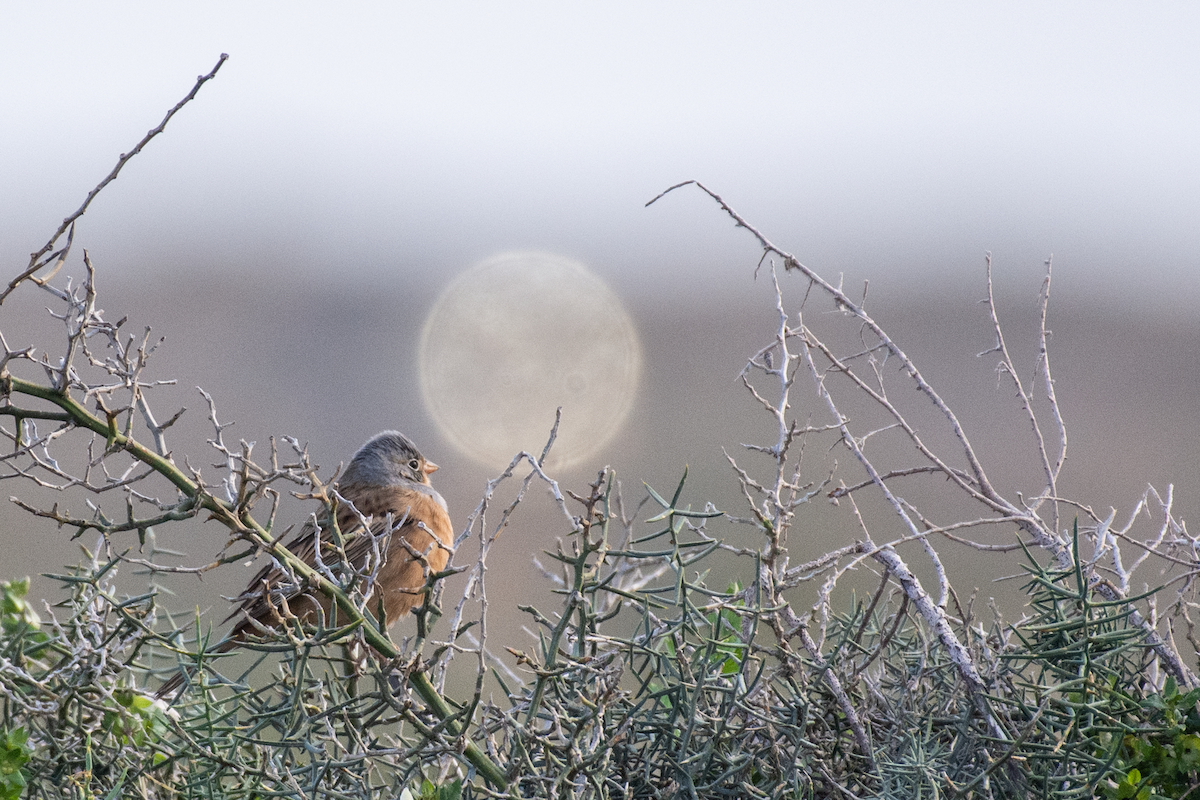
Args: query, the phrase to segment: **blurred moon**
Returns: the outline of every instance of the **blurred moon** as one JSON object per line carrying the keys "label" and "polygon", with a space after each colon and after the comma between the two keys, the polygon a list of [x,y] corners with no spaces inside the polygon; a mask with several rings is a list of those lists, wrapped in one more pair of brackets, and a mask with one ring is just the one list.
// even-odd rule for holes
{"label": "blurred moon", "polygon": [[493,469],[504,468],[521,449],[538,457],[548,438],[558,406],[563,408],[559,434],[546,466],[562,469],[594,456],[622,426],[632,406],[641,371],[641,348],[634,326],[620,300],[602,280],[577,262],[553,254],[523,252],[498,255],[468,269],[448,285],[426,319],[419,346],[420,385],[426,408],[446,438],[467,456]]}

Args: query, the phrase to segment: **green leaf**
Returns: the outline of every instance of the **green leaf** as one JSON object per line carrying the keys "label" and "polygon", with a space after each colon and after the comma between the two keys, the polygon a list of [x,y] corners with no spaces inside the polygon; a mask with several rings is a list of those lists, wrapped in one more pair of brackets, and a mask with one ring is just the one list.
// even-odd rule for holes
{"label": "green leaf", "polygon": [[647,483],[643,482],[644,486],[653,499],[663,508],[669,509],[672,505],[660,495]]}

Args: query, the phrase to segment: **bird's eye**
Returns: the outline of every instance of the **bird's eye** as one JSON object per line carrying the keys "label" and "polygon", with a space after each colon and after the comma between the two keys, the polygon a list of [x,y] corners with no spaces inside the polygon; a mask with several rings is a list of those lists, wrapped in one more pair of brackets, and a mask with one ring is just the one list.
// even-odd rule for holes
{"label": "bird's eye", "polygon": [[409,463],[410,468],[415,471],[419,470],[420,465],[418,459],[412,459]]}

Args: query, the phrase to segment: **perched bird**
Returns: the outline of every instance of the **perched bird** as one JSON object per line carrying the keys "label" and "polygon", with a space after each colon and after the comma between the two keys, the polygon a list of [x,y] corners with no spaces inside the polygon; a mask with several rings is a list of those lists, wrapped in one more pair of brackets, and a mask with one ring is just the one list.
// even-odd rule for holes
{"label": "perched bird", "polygon": [[[389,626],[420,602],[427,573],[445,569],[454,535],[444,499],[431,487],[429,477],[439,466],[425,459],[407,437],[397,431],[384,431],[374,436],[356,452],[337,484],[338,493],[354,507],[340,505],[336,518],[349,563],[362,571],[375,549],[371,539],[385,535],[390,526],[395,526],[385,549],[380,547],[381,560],[367,607],[374,611],[382,600],[384,623]],[[238,619],[229,635],[209,652],[226,652],[240,645],[248,635],[255,636],[277,627],[291,614],[305,622],[315,622],[318,606],[329,620],[331,600],[317,589],[296,585],[282,568],[273,563],[263,568],[235,600],[241,604],[225,621]],[[316,529],[311,518],[285,547],[310,565],[316,566]],[[330,567],[338,560],[327,516],[321,522],[322,561]],[[161,698],[178,688],[186,674],[180,671],[160,687],[156,695]],[[370,528],[364,530],[359,516],[366,518]]]}

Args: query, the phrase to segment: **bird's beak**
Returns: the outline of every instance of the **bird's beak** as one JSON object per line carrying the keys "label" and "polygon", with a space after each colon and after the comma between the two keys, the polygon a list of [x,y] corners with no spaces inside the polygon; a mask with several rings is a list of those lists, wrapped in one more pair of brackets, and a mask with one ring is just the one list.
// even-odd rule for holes
{"label": "bird's beak", "polygon": [[439,469],[439,466],[435,463],[426,461],[422,471],[427,475],[431,474]]}

